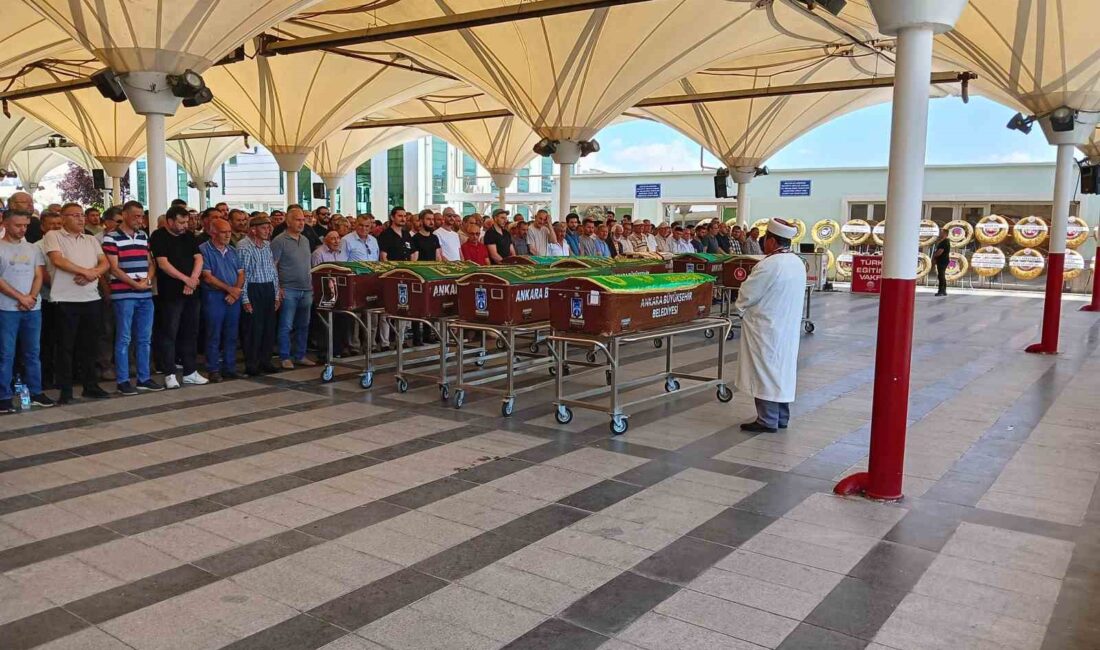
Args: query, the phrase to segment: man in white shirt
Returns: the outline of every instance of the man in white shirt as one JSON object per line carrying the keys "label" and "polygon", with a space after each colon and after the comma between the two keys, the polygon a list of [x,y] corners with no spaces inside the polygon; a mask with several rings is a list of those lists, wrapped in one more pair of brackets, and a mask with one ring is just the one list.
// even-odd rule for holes
{"label": "man in white shirt", "polygon": [[651,252],[656,252],[658,248],[657,240],[652,231],[652,223],[647,219],[643,221],[642,228],[642,233],[646,240],[648,249]]}
{"label": "man in white shirt", "polygon": [[442,261],[461,261],[461,242],[458,234],[455,230],[455,222],[458,216],[453,214],[453,210],[450,215],[445,212],[440,215],[440,227],[433,231],[439,242],[440,246],[438,253]]}
{"label": "man in white shirt", "polygon": [[[624,225],[616,224],[613,228],[613,238],[618,250],[618,254],[628,254],[634,252],[632,244],[626,236],[624,236]],[[627,223],[625,227],[629,227],[629,223]]]}
{"label": "man in white shirt", "polygon": [[376,239],[371,233],[374,223],[374,218],[369,213],[357,216],[354,230],[343,237],[340,244],[342,253],[347,261],[379,261],[379,245]]}
{"label": "man in white shirt", "polygon": [[672,248],[674,243],[674,239],[672,235],[672,231],[668,224],[662,222],[658,227],[656,239],[657,245],[656,251],[665,253],[672,252]]}
{"label": "man in white shirt", "polygon": [[550,255],[550,244],[560,242],[550,224],[550,216],[548,211],[542,208],[536,212],[533,224],[528,228],[527,239],[531,253],[532,255],[543,256]]}
{"label": "man in white shirt", "polygon": [[687,254],[694,253],[695,249],[690,240],[690,234],[682,226],[678,225],[673,228],[673,235],[672,252],[678,254]]}

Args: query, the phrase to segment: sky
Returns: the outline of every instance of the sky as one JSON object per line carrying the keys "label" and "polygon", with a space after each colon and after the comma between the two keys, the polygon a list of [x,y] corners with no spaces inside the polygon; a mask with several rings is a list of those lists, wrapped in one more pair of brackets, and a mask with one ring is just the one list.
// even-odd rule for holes
{"label": "sky", "polygon": [[[930,106],[927,164],[945,164],[1055,161],[1055,153],[1037,126],[1029,136],[1005,127],[1015,111],[980,97],[972,97],[968,105],[956,97],[933,99]],[[864,166],[886,166],[888,159],[891,105],[883,104],[850,113],[805,134],[774,155],[766,164],[773,169]],[[602,151],[582,159],[581,169],[597,169],[607,172],[681,171],[700,169],[700,146],[672,129],[661,124],[642,120],[634,120],[605,128],[597,136]],[[719,166],[717,160],[708,154],[704,164],[713,167]]]}

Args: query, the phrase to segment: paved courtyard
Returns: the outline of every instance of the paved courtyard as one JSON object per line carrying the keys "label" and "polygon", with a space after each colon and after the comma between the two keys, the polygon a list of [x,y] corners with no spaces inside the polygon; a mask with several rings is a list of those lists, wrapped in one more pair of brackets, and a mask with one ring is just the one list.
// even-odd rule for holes
{"label": "paved courtyard", "polygon": [[[579,410],[570,426],[558,426],[549,407],[553,390],[520,396],[513,418],[501,418],[499,398],[471,394],[462,411],[440,404],[436,387],[420,381],[403,395],[385,370],[365,392],[353,366],[338,367],[336,383],[322,385],[316,369],[5,417],[0,428],[0,649],[238,648],[339,650],[461,648],[747,649],[1100,648],[1100,356],[1100,318],[1067,301],[1063,317],[1063,355],[1045,358],[1019,352],[1037,337],[1041,299],[1008,295],[954,295],[945,299],[919,294],[904,501],[894,505],[834,497],[834,480],[866,466],[877,300],[843,293],[816,297],[817,333],[803,339],[795,416],[788,431],[752,436],[737,429],[755,411],[743,394],[723,405],[707,390],[631,414],[629,434],[612,440],[604,415]],[[697,370],[706,368],[717,344],[701,337],[683,341],[677,357]],[[631,351],[630,374],[658,368],[661,354],[646,344]]]}

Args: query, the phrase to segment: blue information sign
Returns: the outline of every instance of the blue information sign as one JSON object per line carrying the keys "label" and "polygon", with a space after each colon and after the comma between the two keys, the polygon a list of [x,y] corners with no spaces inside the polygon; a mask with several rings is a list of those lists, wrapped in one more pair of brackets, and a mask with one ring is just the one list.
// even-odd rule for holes
{"label": "blue information sign", "polygon": [[646,183],[644,184],[636,184],[635,189],[635,199],[650,199],[661,198],[661,183]]}
{"label": "blue information sign", "polygon": [[780,181],[779,191],[780,197],[807,197],[811,195],[811,189],[812,181],[808,179],[804,180],[786,180]]}

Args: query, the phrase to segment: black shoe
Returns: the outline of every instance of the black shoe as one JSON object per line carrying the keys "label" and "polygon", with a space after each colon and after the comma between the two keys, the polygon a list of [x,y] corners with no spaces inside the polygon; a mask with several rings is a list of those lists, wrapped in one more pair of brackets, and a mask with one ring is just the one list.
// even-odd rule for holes
{"label": "black shoe", "polygon": [[222,381],[222,377],[221,373],[217,372],[209,372],[207,378],[209,383],[219,383]]}
{"label": "black shoe", "polygon": [[251,377],[256,377],[261,375],[263,373],[259,370],[255,369],[248,369],[246,368],[245,372],[246,376]]}
{"label": "black shoe", "polygon": [[91,385],[84,387],[82,393],[82,397],[92,399],[105,399],[109,398],[109,394],[97,385]]}
{"label": "black shoe", "polygon": [[145,392],[159,392],[165,390],[165,386],[150,378],[149,380],[137,384],[137,390]]}
{"label": "black shoe", "polygon": [[[133,396],[138,394],[138,392],[130,382],[117,383],[118,392],[122,395],[125,396]],[[89,396],[86,388],[84,395]]]}
{"label": "black shoe", "polygon": [[261,368],[259,372],[263,374],[275,374],[281,371],[280,369],[272,365],[268,365]]}
{"label": "black shoe", "polygon": [[239,374],[235,372],[226,372],[221,374],[221,378],[226,381],[236,380],[240,378]]}
{"label": "black shoe", "polygon": [[0,400],[0,414],[13,414],[18,412],[15,406],[14,398],[10,398],[6,400]]}
{"label": "black shoe", "polygon": [[778,424],[778,428],[782,430],[784,430],[788,428],[788,424]]}
{"label": "black shoe", "polygon": [[74,402],[73,391],[72,387],[62,387],[60,390],[60,394],[59,398],[58,403],[62,405],[69,404]]}
{"label": "black shoe", "polygon": [[740,429],[743,431],[755,433],[773,433],[778,432],[776,428],[766,426],[756,421],[741,424]]}
{"label": "black shoe", "polygon": [[32,405],[44,408],[54,407],[55,403],[53,400],[43,393],[39,393],[31,396]]}

